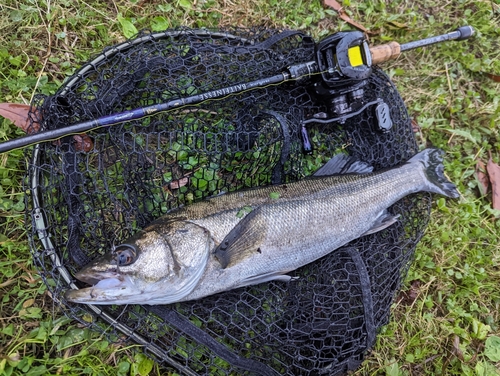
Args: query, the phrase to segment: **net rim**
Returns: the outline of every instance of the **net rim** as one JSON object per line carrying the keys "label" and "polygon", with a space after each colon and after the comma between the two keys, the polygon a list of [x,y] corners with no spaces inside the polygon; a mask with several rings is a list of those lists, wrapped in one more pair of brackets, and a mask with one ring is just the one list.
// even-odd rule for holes
{"label": "net rim", "polygon": [[[71,288],[77,288],[72,277],[70,272],[62,262],[57,253],[51,238],[49,222],[44,214],[42,188],[43,179],[41,175],[44,171],[40,168],[41,160],[43,157],[43,148],[40,144],[34,145],[29,174],[33,208],[31,212],[31,217],[33,225],[33,231],[31,237],[35,238],[37,233],[40,242],[41,242],[46,253],[51,258],[53,265]],[[115,329],[119,331],[138,344],[144,346],[143,350],[151,353],[160,359],[189,375],[197,375],[188,366],[184,366],[174,359],[165,351],[151,340],[143,337],[130,327],[121,323],[98,307],[93,305],[86,306],[95,313],[98,317],[103,319]],[[150,34],[135,39],[136,43],[131,45],[128,41],[111,48],[88,62],[77,71],[74,78],[63,84],[63,89],[60,94],[66,93],[71,87],[77,83],[80,78],[78,75],[88,71],[95,64],[103,59],[103,55],[110,57],[119,52],[125,51],[138,43],[150,41],[154,41],[153,35],[158,39],[174,36],[192,34],[194,30],[189,30],[189,32],[184,31],[166,32]],[[217,33],[211,34],[209,31],[201,30],[202,34],[196,34],[194,35],[211,36],[218,34],[215,36],[227,37],[231,34],[221,33]],[[230,35],[235,38],[239,38],[238,36]]]}

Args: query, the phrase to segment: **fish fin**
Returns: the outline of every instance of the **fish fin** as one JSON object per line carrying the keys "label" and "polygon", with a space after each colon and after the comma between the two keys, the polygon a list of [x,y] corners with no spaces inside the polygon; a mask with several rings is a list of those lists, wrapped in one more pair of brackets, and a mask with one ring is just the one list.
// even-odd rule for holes
{"label": "fish fin", "polygon": [[283,272],[271,272],[266,274],[256,275],[242,280],[238,287],[240,287],[258,284],[271,281],[278,281],[288,283],[293,277],[283,274]]}
{"label": "fish fin", "polygon": [[384,210],[376,220],[371,228],[363,234],[361,235],[363,236],[375,233],[380,231],[390,226],[395,223],[398,219],[400,215],[395,215],[395,216],[391,214],[386,210]]}
{"label": "fish fin", "polygon": [[443,158],[444,153],[442,150],[430,148],[422,151],[412,157],[407,163],[412,164],[422,164],[424,168],[424,172],[427,178],[426,185],[426,189],[430,192],[440,194],[452,198],[457,198],[461,196],[455,185],[447,179],[444,173]]}
{"label": "fish fin", "polygon": [[260,245],[264,239],[266,232],[264,222],[256,220],[262,210],[259,208],[255,208],[248,214],[230,231],[215,250],[214,254],[224,269],[241,261],[253,254],[261,252]]}
{"label": "fish fin", "polygon": [[366,163],[358,160],[351,156],[343,154],[338,154],[333,157],[324,165],[320,169],[315,172],[314,176],[322,176],[340,174],[365,174],[373,172],[373,167]]}

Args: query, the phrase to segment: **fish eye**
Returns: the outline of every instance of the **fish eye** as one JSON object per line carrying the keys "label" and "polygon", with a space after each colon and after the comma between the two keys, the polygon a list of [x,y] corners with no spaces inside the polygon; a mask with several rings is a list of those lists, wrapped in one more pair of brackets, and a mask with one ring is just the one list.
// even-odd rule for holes
{"label": "fish eye", "polygon": [[116,247],[113,253],[113,258],[118,266],[124,266],[129,265],[136,261],[137,254],[136,250],[133,246],[125,244],[123,244]]}

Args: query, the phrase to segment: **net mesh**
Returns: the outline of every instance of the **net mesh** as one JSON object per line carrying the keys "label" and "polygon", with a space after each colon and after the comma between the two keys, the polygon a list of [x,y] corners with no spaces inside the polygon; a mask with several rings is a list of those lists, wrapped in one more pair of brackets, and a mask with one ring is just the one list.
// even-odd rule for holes
{"label": "net mesh", "polygon": [[[390,304],[403,279],[429,218],[430,196],[426,194],[411,195],[396,203],[389,211],[400,216],[399,221],[388,229],[356,240],[317,261],[289,274],[298,277],[289,283],[271,282],[230,291],[195,301],[162,306],[111,306],[97,307],[67,303],[62,296],[74,281],[71,276],[87,263],[170,210],[223,192],[271,184],[291,182],[308,176],[341,150],[372,165],[376,170],[397,165],[418,152],[404,103],[388,77],[376,67],[364,88],[365,101],[381,99],[389,105],[393,126],[389,132],[380,132],[371,106],[343,122],[308,123],[306,128],[313,147],[312,153],[303,153],[302,121],[329,110],[306,86],[290,82],[229,94],[221,98],[178,108],[138,120],[130,121],[38,145],[28,151],[27,202],[31,249],[34,260],[55,301],[68,316],[107,335],[113,341],[134,341],[143,345],[144,351],[165,365],[185,374],[243,374],[336,375],[357,368],[375,341],[377,329],[388,322]],[[81,67],[53,96],[36,96],[31,117],[45,131],[107,115],[224,88],[276,75],[291,65],[315,60],[315,41],[301,32],[257,29],[196,30],[178,29],[155,34],[145,32],[132,40],[109,48]]]}

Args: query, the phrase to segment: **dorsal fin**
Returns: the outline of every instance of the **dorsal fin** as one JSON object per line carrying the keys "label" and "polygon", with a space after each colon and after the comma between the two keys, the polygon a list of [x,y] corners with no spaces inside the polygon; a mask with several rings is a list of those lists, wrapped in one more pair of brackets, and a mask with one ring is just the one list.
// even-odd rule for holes
{"label": "dorsal fin", "polygon": [[340,174],[365,174],[373,172],[373,167],[366,163],[358,160],[351,156],[343,154],[338,154],[333,157],[324,165],[320,169],[315,172],[314,176],[322,176]]}

